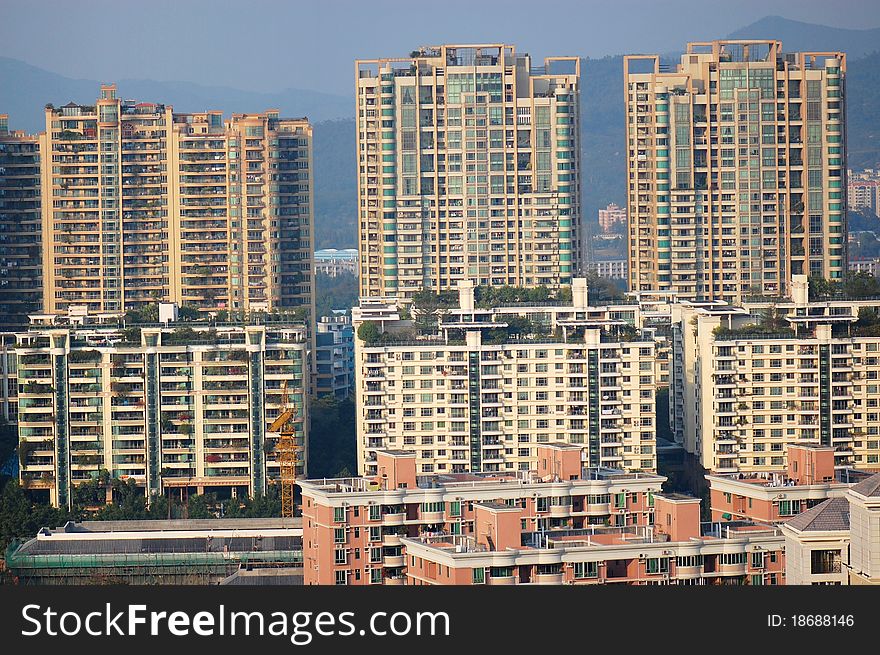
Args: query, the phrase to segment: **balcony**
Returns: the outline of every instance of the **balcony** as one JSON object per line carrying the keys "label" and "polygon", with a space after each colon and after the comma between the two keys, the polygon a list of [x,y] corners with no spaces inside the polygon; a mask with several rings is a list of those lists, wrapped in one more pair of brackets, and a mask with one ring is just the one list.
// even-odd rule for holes
{"label": "balcony", "polygon": [[388,526],[398,526],[402,525],[406,519],[406,512],[399,512],[397,513],[387,513],[383,515],[382,520],[382,524]]}
{"label": "balcony", "polygon": [[387,533],[382,536],[382,545],[386,547],[395,547],[401,545],[401,535],[394,533]]}
{"label": "balcony", "polygon": [[487,578],[486,583],[489,585],[513,585],[517,584],[517,578],[511,575],[512,576],[495,577],[491,577]]}
{"label": "balcony", "polygon": [[387,568],[394,568],[401,567],[405,566],[406,560],[405,555],[389,555],[384,557],[384,566]]}
{"label": "balcony", "polygon": [[[545,585],[558,585],[563,584],[564,574],[560,572],[558,573],[535,574],[533,580],[534,584]],[[489,578],[493,580],[497,578]]]}

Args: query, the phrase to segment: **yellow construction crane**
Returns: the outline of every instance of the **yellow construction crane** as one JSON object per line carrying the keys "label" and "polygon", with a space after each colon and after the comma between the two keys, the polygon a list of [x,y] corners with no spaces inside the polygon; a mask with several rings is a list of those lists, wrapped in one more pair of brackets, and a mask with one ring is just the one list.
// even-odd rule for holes
{"label": "yellow construction crane", "polygon": [[290,406],[286,379],[282,385],[281,412],[268,429],[268,433],[277,433],[279,437],[275,449],[280,467],[280,474],[282,518],[294,518],[294,490],[299,447],[296,443],[295,434],[295,425],[293,420],[298,412],[295,406]]}

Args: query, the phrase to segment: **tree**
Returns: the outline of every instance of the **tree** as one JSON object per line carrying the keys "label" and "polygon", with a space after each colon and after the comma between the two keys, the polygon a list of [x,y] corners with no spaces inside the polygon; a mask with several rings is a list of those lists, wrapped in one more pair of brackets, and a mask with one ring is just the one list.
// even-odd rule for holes
{"label": "tree", "polygon": [[376,343],[381,340],[381,333],[377,323],[373,321],[365,321],[358,327],[357,334],[358,338],[368,345]]}

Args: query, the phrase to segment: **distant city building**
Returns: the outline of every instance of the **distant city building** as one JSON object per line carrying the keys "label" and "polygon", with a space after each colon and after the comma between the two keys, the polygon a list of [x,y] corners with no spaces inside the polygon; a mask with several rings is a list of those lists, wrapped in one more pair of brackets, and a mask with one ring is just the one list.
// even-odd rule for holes
{"label": "distant city building", "polygon": [[171,105],[118,99],[115,85],[101,86],[101,96],[94,105],[46,106],[46,131],[41,138],[43,217],[43,309],[48,313],[65,312],[70,305],[86,305],[90,312],[112,312],[141,307],[163,300],[208,311],[273,311],[283,308],[314,307],[313,291],[312,128],[306,119],[282,119],[276,110],[257,114],[236,114],[224,121],[221,111],[192,114],[173,113]]}
{"label": "distant city building", "polygon": [[789,275],[812,275],[830,279],[841,278],[847,270],[845,193],[846,189],[845,97],[846,55],[842,52],[785,53],[779,40],[691,42],[677,67],[667,67],[658,56],[631,55],[624,58],[626,93],[630,288],[634,290],[674,290],[682,300],[722,300],[735,303],[752,294],[787,296]]}
{"label": "distant city building", "polygon": [[[476,306],[473,283],[460,281],[458,307],[443,309],[435,333],[418,335],[414,325],[427,319],[416,305],[411,310],[415,321],[401,319],[399,307],[378,301],[366,302],[353,309],[358,418],[358,470],[369,476],[376,473],[375,452],[380,449],[416,449],[419,473],[499,472],[534,469],[539,444],[553,440],[576,444],[588,464],[637,471],[656,471],[655,394],[661,361],[653,332],[643,325],[638,303],[589,307],[585,278],[574,278],[571,303],[554,302],[485,308]],[[376,340],[364,341],[367,326],[372,329]]]}
{"label": "distant city building", "polygon": [[627,269],[627,259],[619,260],[595,260],[585,263],[586,272],[593,273],[604,278],[628,280]]}
{"label": "distant city building", "polygon": [[849,208],[857,210],[868,209],[876,216],[880,217],[880,171],[868,169],[857,173],[849,171],[848,180],[848,188],[847,199]]}
{"label": "distant city building", "polygon": [[323,274],[335,277],[341,274],[347,274],[358,275],[358,253],[357,249],[349,249],[339,250],[331,248],[316,251],[314,255],[315,267],[316,274]]}
{"label": "distant city building", "polygon": [[605,209],[598,210],[598,222],[603,232],[607,234],[614,231],[615,226],[620,225],[626,228],[627,218],[626,210],[611,202]]}
{"label": "distant city building", "polygon": [[880,276],[880,259],[876,258],[851,258],[848,263],[849,272],[864,272],[876,277]]}
{"label": "distant city building", "polygon": [[316,391],[318,395],[332,395],[338,398],[346,398],[354,392],[354,335],[350,317],[343,312],[320,318],[317,325],[316,342]]}
{"label": "distant city building", "polygon": [[407,303],[421,288],[437,292],[454,289],[459,280],[471,280],[478,284],[557,287],[569,284],[580,262],[579,61],[578,57],[550,57],[537,67],[528,54],[517,54],[510,44],[424,46],[407,57],[356,61],[358,124],[360,291],[361,297],[396,297]]}
{"label": "distant city building", "polygon": [[0,330],[19,329],[28,323],[27,314],[41,309],[43,256],[41,245],[41,186],[39,137],[9,130],[7,114],[0,114]]}
{"label": "distant city building", "polygon": [[376,474],[364,477],[300,481],[303,497],[303,571],[305,584],[392,585],[413,584],[407,577],[412,571],[406,540],[432,534],[467,536],[485,530],[480,524],[480,503],[495,501],[517,511],[517,528],[522,523],[523,531],[565,534],[570,530],[609,531],[620,534],[649,530],[655,515],[654,496],[660,492],[664,477],[646,473],[628,473],[614,469],[587,467],[581,458],[581,448],[568,444],[550,443],[537,445],[536,470],[515,472],[417,475],[417,457],[413,451],[376,450]]}
{"label": "distant city building", "polygon": [[296,412],[293,422],[300,449],[299,476],[307,471],[308,391],[308,347],[305,327],[252,325],[210,328],[202,323],[178,326],[133,328],[53,326],[39,327],[17,334],[18,423],[21,484],[30,491],[42,490],[53,505],[70,506],[76,484],[97,478],[104,469],[113,478],[133,480],[150,496],[175,489],[196,493],[216,492],[220,495],[263,494],[280,470],[273,448],[278,436],[267,433],[267,428],[281,412],[284,387]]}

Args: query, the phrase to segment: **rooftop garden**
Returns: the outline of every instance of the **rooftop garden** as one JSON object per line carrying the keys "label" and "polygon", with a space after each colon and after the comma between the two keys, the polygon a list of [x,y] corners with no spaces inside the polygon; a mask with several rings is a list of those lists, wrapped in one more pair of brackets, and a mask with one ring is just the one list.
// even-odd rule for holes
{"label": "rooftop garden", "polygon": [[880,281],[869,273],[862,271],[857,272],[849,272],[840,280],[827,280],[823,278],[814,276],[809,278],[809,300],[865,299],[870,298],[880,298]]}
{"label": "rooftop garden", "polygon": [[758,322],[746,324],[736,328],[720,325],[713,330],[713,334],[717,340],[729,340],[738,338],[759,337],[778,337],[783,338],[796,336],[795,330],[793,330],[783,314],[775,308],[771,308],[764,311]]}

